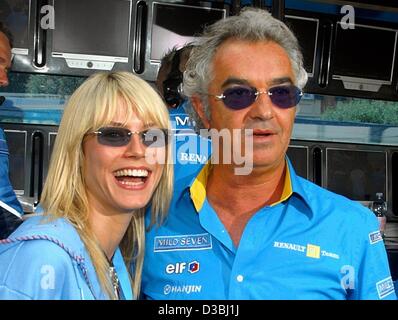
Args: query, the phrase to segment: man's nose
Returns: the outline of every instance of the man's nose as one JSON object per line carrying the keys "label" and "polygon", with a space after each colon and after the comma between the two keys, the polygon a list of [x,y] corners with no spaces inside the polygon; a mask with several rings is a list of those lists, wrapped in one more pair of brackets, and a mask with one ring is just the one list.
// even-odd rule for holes
{"label": "man's nose", "polygon": [[269,119],[273,117],[274,113],[274,106],[269,96],[266,91],[259,93],[253,104],[250,108],[250,114],[252,118],[254,118]]}

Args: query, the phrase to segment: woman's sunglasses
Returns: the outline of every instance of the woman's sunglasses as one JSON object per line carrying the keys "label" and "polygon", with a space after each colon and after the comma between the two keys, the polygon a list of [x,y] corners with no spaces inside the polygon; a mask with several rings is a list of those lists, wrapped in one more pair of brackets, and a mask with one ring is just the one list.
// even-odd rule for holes
{"label": "woman's sunglasses", "polygon": [[139,135],[141,141],[144,146],[149,147],[163,147],[168,144],[169,138],[168,130],[166,129],[153,128],[141,131],[130,131],[129,129],[120,127],[103,127],[92,133],[97,135],[98,142],[103,145],[115,147],[119,147],[128,145],[130,141],[133,134]]}
{"label": "woman's sunglasses", "polygon": [[268,90],[264,91],[259,91],[253,87],[241,85],[242,86],[235,86],[227,89],[220,95],[212,95],[217,98],[224,101],[223,102],[227,107],[232,109],[237,110],[243,109],[248,107],[254,103],[260,94],[268,94],[273,104],[280,108],[289,108],[297,105],[304,93],[297,87],[293,85],[289,85],[277,86],[273,87]]}

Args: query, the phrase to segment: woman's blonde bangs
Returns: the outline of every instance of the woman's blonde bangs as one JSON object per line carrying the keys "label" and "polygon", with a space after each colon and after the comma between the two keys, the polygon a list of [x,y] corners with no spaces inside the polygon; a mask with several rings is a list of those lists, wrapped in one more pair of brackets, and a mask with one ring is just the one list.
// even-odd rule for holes
{"label": "woman's blonde bangs", "polygon": [[96,90],[96,97],[90,101],[95,101],[95,105],[88,108],[94,111],[92,122],[92,130],[96,130],[101,127],[109,125],[116,118],[125,120],[124,126],[131,118],[133,112],[143,122],[145,126],[153,125],[165,128],[170,129],[168,118],[168,111],[163,101],[147,82],[127,72],[117,72],[119,73],[106,74],[97,82],[100,90]]}

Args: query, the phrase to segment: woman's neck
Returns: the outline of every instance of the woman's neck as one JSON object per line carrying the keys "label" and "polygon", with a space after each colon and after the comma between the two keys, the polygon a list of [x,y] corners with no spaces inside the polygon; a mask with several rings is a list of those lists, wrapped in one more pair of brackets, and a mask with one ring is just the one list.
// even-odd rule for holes
{"label": "woman's neck", "polygon": [[109,261],[111,261],[115,252],[121,241],[126,232],[131,220],[133,213],[123,213],[111,215],[106,215],[98,211],[99,210],[92,209],[89,214],[89,219],[91,228],[95,235],[98,240],[99,244],[101,248],[104,252]]}

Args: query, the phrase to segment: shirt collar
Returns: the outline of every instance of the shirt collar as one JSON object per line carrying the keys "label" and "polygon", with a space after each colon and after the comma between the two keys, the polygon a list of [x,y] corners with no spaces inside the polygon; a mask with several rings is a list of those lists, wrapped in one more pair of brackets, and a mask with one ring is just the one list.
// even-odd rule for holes
{"label": "shirt collar", "polygon": [[206,187],[209,174],[211,170],[211,165],[210,161],[208,161],[190,185],[190,190],[191,198],[194,204],[196,211],[199,212],[202,208],[206,198]]}
{"label": "shirt collar", "polygon": [[288,165],[286,165],[286,171],[284,185],[281,197],[277,202],[271,204],[270,206],[274,206],[288,199],[293,193],[292,185],[291,181],[290,170]]}
{"label": "shirt collar", "polygon": [[290,180],[293,193],[299,196],[304,202],[307,206],[309,210],[304,213],[310,216],[309,217],[313,216],[314,212],[311,206],[311,203],[309,195],[304,188],[301,180],[305,178],[303,178],[299,177],[296,173],[290,161],[286,155],[286,160],[288,168],[289,168],[290,176]]}
{"label": "shirt collar", "polygon": [[[276,202],[269,206],[275,206],[280,203],[290,198],[294,193],[299,195],[304,201],[307,205],[312,213],[312,211],[308,197],[307,193],[304,190],[298,177],[295,172],[293,167],[290,161],[286,155],[286,170],[284,186],[281,198]],[[190,193],[195,208],[198,213],[202,208],[206,198],[206,186],[208,177],[211,171],[211,165],[208,161],[205,166],[201,170],[197,176],[193,179],[190,185]]]}

